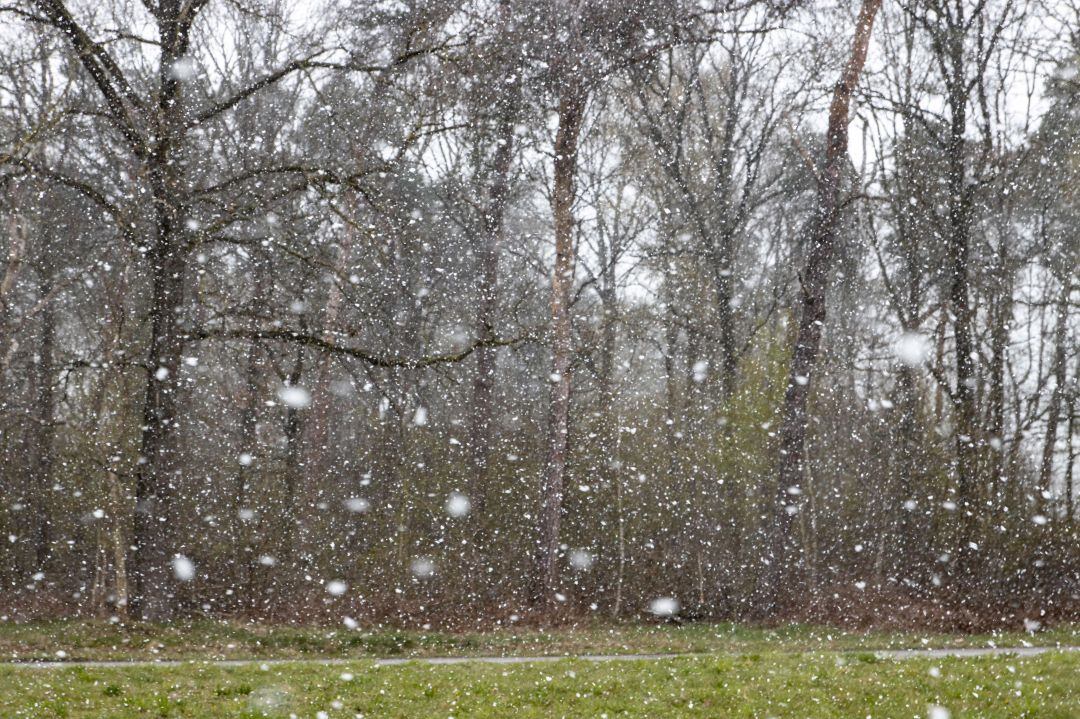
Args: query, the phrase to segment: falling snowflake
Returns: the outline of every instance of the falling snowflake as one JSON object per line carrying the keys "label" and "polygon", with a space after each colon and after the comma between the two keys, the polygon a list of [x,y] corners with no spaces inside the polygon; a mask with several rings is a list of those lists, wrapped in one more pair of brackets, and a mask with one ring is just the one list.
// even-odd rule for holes
{"label": "falling snowflake", "polygon": [[410,566],[410,570],[414,577],[418,579],[428,579],[434,576],[436,569],[435,563],[429,557],[418,557],[411,562]]}
{"label": "falling snowflake", "polygon": [[450,493],[445,505],[445,508],[448,515],[455,518],[460,518],[469,514],[471,510],[471,501],[467,496],[459,492],[455,491]]}
{"label": "falling snowflake", "polygon": [[929,354],[930,346],[928,339],[923,335],[916,333],[902,333],[893,346],[895,356],[902,364],[912,367],[921,366],[926,360]]}
{"label": "falling snowflake", "polygon": [[370,508],[370,502],[366,499],[359,497],[352,497],[344,500],[344,505],[349,512],[360,514],[367,512]]}
{"label": "falling snowflake", "polygon": [[278,398],[287,406],[294,409],[304,409],[310,406],[311,402],[311,393],[306,389],[299,386],[283,385],[278,392]]}
{"label": "falling snowflake", "polygon": [[182,582],[187,582],[192,580],[195,576],[195,566],[189,558],[181,554],[176,554],[172,561],[172,567],[175,577]]}
{"label": "falling snowflake", "polygon": [[572,567],[578,570],[585,571],[590,569],[594,562],[594,556],[589,552],[582,549],[575,549],[569,553],[569,561]]}
{"label": "falling snowflake", "polygon": [[676,615],[680,609],[680,604],[677,599],[670,597],[660,597],[651,600],[648,606],[648,610],[651,614],[662,617],[670,617]]}

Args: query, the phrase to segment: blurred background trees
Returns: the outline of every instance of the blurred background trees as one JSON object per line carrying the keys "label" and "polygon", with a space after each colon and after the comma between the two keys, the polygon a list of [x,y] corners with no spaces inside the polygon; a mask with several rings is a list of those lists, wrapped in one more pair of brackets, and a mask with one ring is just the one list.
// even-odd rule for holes
{"label": "blurred background trees", "polygon": [[[767,614],[863,621],[885,605],[894,620],[977,624],[1077,614],[1080,577],[1077,520],[1080,299],[1075,191],[1078,162],[1077,7],[1002,0],[916,0],[882,5],[850,107],[849,148],[837,175],[839,204],[818,361],[808,382],[806,448],[799,484],[780,484],[780,431],[813,218],[826,156],[826,110],[851,47],[857,8],[769,2],[625,3],[617,0],[325,2],[17,0],[2,7],[0,67],[0,611],[9,614],[259,615],[289,620],[348,617],[428,622],[499,621],[527,614],[637,616],[655,597],[676,597],[690,616],[755,615],[763,581],[776,601]],[[769,568],[776,499],[782,492],[798,582]]]}

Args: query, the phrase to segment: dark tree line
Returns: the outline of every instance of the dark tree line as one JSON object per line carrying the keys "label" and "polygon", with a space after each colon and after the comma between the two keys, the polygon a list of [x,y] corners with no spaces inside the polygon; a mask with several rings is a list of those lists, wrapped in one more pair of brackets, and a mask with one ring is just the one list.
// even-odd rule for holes
{"label": "dark tree line", "polygon": [[19,0],[2,6],[0,65],[0,439],[1,610],[9,614],[98,613],[160,618],[192,613],[456,619],[591,613],[633,615],[665,596],[700,616],[857,618],[888,602],[899,620],[971,623],[1076,615],[1080,586],[1076,500],[1080,277],[1074,190],[1080,134],[1076,8],[1013,0],[922,0],[829,7],[795,3],[595,0],[338,1],[301,9],[285,2]]}

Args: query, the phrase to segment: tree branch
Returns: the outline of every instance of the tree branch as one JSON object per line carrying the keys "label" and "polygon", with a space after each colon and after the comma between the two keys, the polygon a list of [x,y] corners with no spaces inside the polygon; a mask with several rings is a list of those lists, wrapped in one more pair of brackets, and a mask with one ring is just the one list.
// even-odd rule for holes
{"label": "tree branch", "polygon": [[270,340],[295,343],[359,360],[374,367],[416,369],[438,365],[456,363],[462,361],[479,349],[495,347],[516,346],[532,339],[531,333],[513,338],[496,338],[475,341],[459,351],[415,357],[405,357],[378,355],[363,349],[341,345],[322,337],[287,329],[252,330],[222,330],[218,331],[202,330],[191,337],[198,340],[219,339]]}

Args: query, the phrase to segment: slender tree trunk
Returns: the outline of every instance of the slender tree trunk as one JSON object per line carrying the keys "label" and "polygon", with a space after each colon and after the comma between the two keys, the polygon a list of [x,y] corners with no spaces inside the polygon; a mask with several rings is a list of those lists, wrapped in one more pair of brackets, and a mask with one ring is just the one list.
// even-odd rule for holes
{"label": "slender tree trunk", "polygon": [[[101,589],[107,589],[111,582],[113,611],[125,617],[129,610],[130,595],[127,569],[129,504],[130,496],[125,490],[120,474],[120,457],[114,454],[106,457],[103,488],[106,496],[107,513],[98,532]],[[108,340],[102,351],[110,366],[103,368],[101,382],[97,392],[94,415],[97,426],[94,437],[96,446],[106,448],[115,445],[129,419],[128,408],[118,409],[112,405],[114,398],[127,392],[128,380],[124,368],[115,366],[123,357],[121,350],[124,340],[126,317],[125,298],[127,294],[129,269],[125,267],[118,275],[118,285],[110,289],[105,308],[108,315]],[[101,610],[105,609],[104,605],[94,604]]]}
{"label": "slender tree trunk", "polygon": [[[303,430],[302,408],[289,405],[285,410],[284,425],[285,447],[285,496],[281,514],[285,525],[284,533],[285,545],[282,553],[289,575],[284,582],[279,582],[279,586],[286,590],[294,588],[293,582],[303,573],[307,543],[307,525],[309,508],[303,505],[304,459],[301,446]],[[294,361],[287,377],[287,384],[292,387],[299,386],[303,377],[305,353],[303,347],[297,347]]]}
{"label": "slender tree trunk", "polygon": [[[26,219],[15,212],[11,212],[8,219],[7,255],[3,275],[0,279],[0,350],[0,374],[7,369],[18,348],[17,339],[8,336],[12,322],[12,295],[25,259],[27,244],[27,236]],[[10,191],[8,200],[10,208],[20,207],[19,199],[14,191]]]}
{"label": "slender tree trunk", "polygon": [[[315,358],[311,371],[311,404],[305,417],[301,451],[305,457],[301,488],[301,504],[306,508],[319,506],[325,499],[325,493],[335,480],[333,458],[330,442],[330,427],[336,403],[330,389],[334,357],[326,352]],[[347,277],[355,240],[355,228],[350,222],[345,229],[343,241],[334,265],[326,304],[321,315],[319,333],[328,342],[335,342],[344,298],[340,284]],[[306,530],[303,539],[307,550],[313,549],[325,531],[332,526],[332,514],[310,513],[304,518]],[[346,195],[352,217],[356,217],[357,200],[353,192]]]}
{"label": "slender tree trunk", "polygon": [[910,566],[910,559],[904,560],[905,549],[913,541],[912,530],[911,511],[903,508],[905,503],[914,499],[914,478],[921,441],[918,429],[919,399],[919,391],[914,369],[906,364],[899,368],[897,376],[897,386],[899,398],[898,455],[898,466],[897,517],[894,539],[891,548],[891,563],[894,571],[900,570],[905,562]]}
{"label": "slender tree trunk", "polygon": [[967,184],[967,145],[965,141],[967,106],[967,79],[963,71],[964,55],[962,34],[956,30],[951,34],[948,52],[953,74],[947,81],[950,124],[947,148],[948,232],[946,243],[946,260],[950,276],[948,295],[952,317],[957,382],[953,399],[957,464],[957,487],[959,511],[961,516],[959,546],[965,547],[971,530],[967,515],[972,509],[972,492],[975,487],[978,469],[978,412],[977,408],[974,345],[972,334],[973,313],[970,303],[970,251],[971,189]]}
{"label": "slender tree trunk", "polygon": [[127,544],[125,540],[126,535],[122,519],[122,513],[125,508],[124,495],[119,477],[114,471],[108,471],[106,477],[112,513],[108,530],[110,535],[112,552],[114,602],[118,616],[126,616],[130,599],[127,564]]}
{"label": "slender tree trunk", "polygon": [[665,310],[665,336],[664,359],[666,412],[665,423],[665,434],[667,457],[667,474],[669,486],[674,486],[677,480],[679,459],[678,448],[678,419],[682,416],[678,400],[677,360],[679,329],[673,309],[674,299],[668,298]]}
{"label": "slender tree trunk", "polygon": [[1004,449],[1005,427],[1005,374],[1007,359],[1010,321],[1012,317],[1012,280],[1008,265],[1009,261],[1006,243],[1002,240],[999,251],[1001,270],[1000,288],[992,310],[993,325],[991,329],[991,358],[989,372],[989,390],[987,400],[987,422],[986,431],[989,436],[991,452],[988,458],[989,470],[985,489],[992,494],[1001,490],[1005,472],[1005,453]]}
{"label": "slender tree trunk", "polygon": [[1076,455],[1074,447],[1075,435],[1077,429],[1076,424],[1078,400],[1075,396],[1070,399],[1067,426],[1066,449],[1066,464],[1064,476],[1066,509],[1066,520],[1070,523],[1074,521],[1074,468],[1076,461]]}
{"label": "slender tree trunk", "polygon": [[1057,434],[1066,387],[1066,354],[1069,287],[1066,283],[1058,300],[1054,336],[1055,348],[1053,364],[1054,388],[1051,394],[1047,415],[1047,426],[1042,451],[1039,480],[1039,504],[1045,506],[1044,498],[1051,488],[1054,457],[1057,441]]}
{"label": "slender tree trunk", "polygon": [[616,498],[617,542],[616,546],[617,554],[616,583],[616,591],[612,611],[613,617],[618,619],[622,610],[626,563],[626,522],[624,504],[624,491],[622,478],[617,476],[615,480]]}
{"label": "slender tree trunk", "polygon": [[718,245],[714,251],[714,281],[717,297],[717,319],[721,355],[720,372],[721,397],[725,400],[729,399],[734,392],[737,378],[738,357],[733,299],[734,265],[734,249],[735,239],[733,231],[725,228],[717,241]]}
{"label": "slender tree trunk", "polygon": [[553,207],[555,236],[555,263],[552,278],[551,313],[552,347],[552,362],[548,459],[542,489],[542,504],[540,512],[540,533],[536,559],[536,579],[538,584],[533,597],[536,604],[551,604],[558,585],[557,559],[564,483],[568,446],[569,415],[571,391],[572,333],[570,298],[572,291],[575,260],[573,205],[575,197],[575,179],[579,138],[588,96],[579,78],[568,74],[560,96],[558,112],[559,123],[554,148]]}
{"label": "slender tree trunk", "polygon": [[622,609],[626,561],[626,524],[623,480],[619,469],[620,447],[620,420],[616,405],[615,383],[619,312],[616,280],[614,236],[610,241],[601,240],[598,260],[602,269],[599,278],[602,322],[597,375],[600,407],[596,449],[597,473],[605,490],[609,487],[614,490],[615,547],[617,557],[616,580],[616,593],[613,606],[613,616],[618,617]]}
{"label": "slender tree trunk", "polygon": [[[490,342],[496,338],[495,325],[498,307],[499,262],[515,143],[514,127],[518,111],[518,89],[511,89],[501,99],[501,122],[498,134],[498,145],[493,159],[491,181],[483,223],[483,238],[479,249],[480,267],[480,299],[476,322],[476,335],[480,342]],[[478,530],[486,525],[486,517],[489,467],[493,440],[493,391],[496,373],[497,347],[485,346],[476,350],[477,362],[472,388],[473,400],[469,445],[469,456],[474,485],[473,502]],[[486,552],[487,547],[478,547],[482,554]]]}
{"label": "slender tree trunk", "polygon": [[[766,570],[760,575],[754,598],[753,614],[766,617],[776,609],[782,580],[795,579],[800,560],[792,509],[798,510],[797,498],[804,486],[808,399],[826,317],[826,291],[833,258],[840,207],[839,200],[842,172],[848,156],[848,118],[851,99],[864,65],[873,25],[881,0],[863,0],[852,45],[851,54],[833,93],[828,122],[825,156],[820,179],[815,213],[808,229],[809,244],[801,278],[801,289],[798,301],[798,322],[794,352],[790,366],[781,427],[778,481],[773,506]],[[795,594],[800,590],[789,583],[786,588]]]}
{"label": "slender tree trunk", "polygon": [[[234,567],[234,579],[241,597],[241,601],[253,606],[255,602],[255,587],[250,586],[253,546],[253,536],[242,513],[248,506],[254,462],[261,459],[258,443],[258,424],[261,389],[261,380],[260,346],[254,341],[250,341],[244,361],[243,375],[244,381],[244,402],[240,424],[241,433],[240,450],[250,456],[251,462],[239,462],[233,499],[232,518],[234,530],[234,540],[242,552]],[[247,330],[253,334],[258,330],[259,320],[256,311],[265,300],[267,280],[267,268],[263,265],[270,260],[257,250],[252,256],[251,276],[253,281],[252,297],[249,306],[250,316],[247,322]]]}
{"label": "slender tree trunk", "polygon": [[[52,519],[47,499],[50,495],[51,480],[55,454],[54,449],[54,414],[55,396],[54,371],[55,315],[51,300],[43,309],[41,317],[41,341],[38,359],[35,368],[36,397],[33,418],[33,500],[35,507],[35,558],[38,571],[42,571],[51,555],[52,529]],[[42,297],[48,296],[51,284],[44,281],[41,285]]]}
{"label": "slender tree trunk", "polygon": [[[917,568],[906,548],[919,541],[914,535],[915,523],[913,510],[907,509],[906,503],[915,499],[915,478],[925,435],[919,428],[921,397],[916,370],[906,362],[900,364],[897,374],[897,403],[899,416],[896,447],[898,466],[894,510],[896,518],[890,550],[891,571],[902,576],[909,575]],[[907,226],[906,217],[901,216],[901,229],[905,249],[904,254],[905,293],[901,306],[897,308],[905,335],[914,335],[920,332],[917,319],[922,302],[921,282],[922,272],[917,236]]]}

